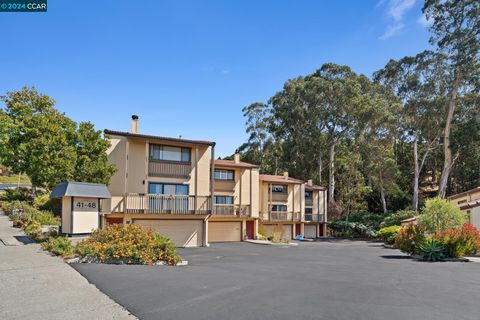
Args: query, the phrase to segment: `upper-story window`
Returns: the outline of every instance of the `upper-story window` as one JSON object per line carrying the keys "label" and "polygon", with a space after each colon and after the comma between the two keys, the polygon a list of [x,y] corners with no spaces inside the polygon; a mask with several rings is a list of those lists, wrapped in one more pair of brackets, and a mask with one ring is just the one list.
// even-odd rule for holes
{"label": "upper-story window", "polygon": [[288,192],[288,186],[286,185],[272,185],[272,193],[280,193],[287,194]]}
{"label": "upper-story window", "polygon": [[191,159],[191,148],[185,148],[177,147],[162,145],[150,144],[150,160],[162,160],[167,161],[186,162],[190,163]]}
{"label": "upper-story window", "polygon": [[305,214],[312,214],[313,212],[313,208],[311,207],[306,207],[305,210]]}
{"label": "upper-story window", "polygon": [[219,180],[226,180],[233,181],[234,179],[234,171],[230,170],[227,170],[215,169],[214,174],[214,179]]}
{"label": "upper-story window", "polygon": [[313,192],[311,191],[305,191],[305,198],[312,198]]}
{"label": "upper-story window", "polygon": [[271,211],[275,211],[278,212],[278,211],[282,212],[286,212],[287,210],[287,205],[272,205],[271,210]]}
{"label": "upper-story window", "polygon": [[233,205],[233,196],[214,196],[214,202],[215,204],[228,205]]}

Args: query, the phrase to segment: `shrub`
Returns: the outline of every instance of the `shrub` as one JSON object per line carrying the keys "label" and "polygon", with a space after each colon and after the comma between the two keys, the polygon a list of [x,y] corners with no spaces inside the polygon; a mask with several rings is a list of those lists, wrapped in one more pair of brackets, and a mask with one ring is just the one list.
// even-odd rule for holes
{"label": "shrub", "polygon": [[384,215],[381,215],[364,211],[361,211],[350,214],[349,216],[342,219],[349,222],[358,223],[363,225],[369,229],[373,230],[377,230],[380,229],[380,225],[383,219],[384,219]]}
{"label": "shrub", "polygon": [[33,204],[34,207],[41,210],[54,211],[58,209],[58,203],[59,205],[58,199],[50,199],[50,195],[47,193],[38,196],[34,199]]}
{"label": "shrub", "polygon": [[406,253],[411,255],[414,254],[418,254],[420,250],[420,246],[425,240],[424,230],[420,227],[415,225],[408,225],[400,228],[395,238],[395,247]]}
{"label": "shrub", "polygon": [[401,225],[401,221],[410,218],[414,217],[416,215],[415,211],[409,210],[400,210],[390,215],[386,216],[383,220],[380,225],[382,228],[397,225]]}
{"label": "shrub", "polygon": [[14,226],[18,227],[22,227],[29,221],[33,219],[33,216],[39,213],[39,211],[27,203],[20,201],[15,201],[11,202],[6,202],[1,205],[6,215],[8,215]]}
{"label": "shrub", "polygon": [[25,233],[26,234],[32,238],[36,240],[42,240],[44,237],[41,229],[41,225],[38,221],[32,220],[30,220],[24,224],[23,229]]}
{"label": "shrub", "polygon": [[57,255],[64,257],[72,256],[74,252],[74,247],[71,242],[67,237],[52,237],[47,240],[43,242],[42,243],[41,245],[43,250],[45,250]]}
{"label": "shrub", "polygon": [[28,202],[32,201],[32,194],[30,190],[25,188],[20,188],[18,189],[6,189],[4,193],[0,195],[0,200],[8,202],[15,201],[28,201]]}
{"label": "shrub", "polygon": [[175,246],[168,238],[158,235],[152,230],[145,230],[138,226],[132,224],[128,225],[109,225],[106,229],[94,231],[89,238],[78,243],[75,250],[82,257],[96,261],[104,262],[111,260],[121,261],[125,263],[142,264],[151,264],[159,261],[163,261],[171,265],[178,263],[182,259],[177,255]]}
{"label": "shrub", "polygon": [[443,230],[434,234],[433,237],[438,241],[443,244],[446,248],[449,256],[455,258],[460,258],[469,255],[476,254],[480,247],[480,234],[476,228],[469,224],[464,224],[459,228],[452,228]]}
{"label": "shrub", "polygon": [[329,224],[329,226],[332,235],[336,237],[357,238],[371,238],[375,236],[375,231],[371,228],[361,223],[353,222],[349,222],[342,220],[337,220]]}
{"label": "shrub", "polygon": [[48,211],[39,211],[38,213],[34,214],[32,218],[43,226],[44,225],[54,225],[59,226],[60,222],[59,218],[54,216],[52,212]]}
{"label": "shrub", "polygon": [[439,241],[434,238],[428,238],[424,243],[420,244],[419,248],[420,254],[423,260],[429,261],[432,262],[439,261],[445,258],[446,254],[445,255],[446,250],[445,246]]}
{"label": "shrub", "polygon": [[381,228],[377,233],[377,237],[379,238],[387,244],[393,245],[395,241],[395,238],[398,232],[401,228],[400,226],[396,225],[392,226],[386,227],[385,228]]}
{"label": "shrub", "polygon": [[465,214],[454,204],[447,200],[436,197],[437,198],[428,199],[422,211],[422,214],[417,217],[418,224],[424,228],[426,232],[433,234],[434,233],[446,229],[459,227],[465,222],[466,218]]}

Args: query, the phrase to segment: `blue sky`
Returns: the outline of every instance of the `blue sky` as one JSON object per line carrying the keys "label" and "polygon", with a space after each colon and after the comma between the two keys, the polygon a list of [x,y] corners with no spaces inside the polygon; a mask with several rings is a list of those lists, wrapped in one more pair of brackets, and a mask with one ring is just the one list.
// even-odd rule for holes
{"label": "blue sky", "polygon": [[247,138],[241,109],[252,102],[265,101],[281,88],[287,79],[312,72],[327,62],[350,65],[354,71],[368,75],[385,65],[388,60],[414,54],[428,48],[428,33],[421,12],[422,0],[331,1],[257,0],[192,1],[48,0],[48,13],[0,13],[0,59],[1,63],[0,94],[26,86],[34,86],[57,101],[56,107],[76,121],[92,121],[98,129],[130,130],[130,115],[138,113],[140,133],[217,141],[216,154],[222,156],[229,155]]}

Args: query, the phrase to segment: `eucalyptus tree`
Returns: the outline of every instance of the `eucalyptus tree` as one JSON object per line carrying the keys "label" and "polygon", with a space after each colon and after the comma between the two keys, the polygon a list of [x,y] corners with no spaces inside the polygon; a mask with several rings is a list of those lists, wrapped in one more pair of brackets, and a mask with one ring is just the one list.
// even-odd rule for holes
{"label": "eucalyptus tree", "polygon": [[440,180],[438,193],[440,197],[445,197],[449,176],[457,157],[453,156],[450,138],[455,111],[459,95],[479,90],[480,58],[480,1],[476,0],[426,0],[422,9],[427,19],[432,22],[430,29],[432,33],[430,43],[437,46],[439,52],[446,56],[448,66],[449,80],[448,101],[443,132],[443,151],[444,157],[442,173]]}
{"label": "eucalyptus tree", "polygon": [[443,110],[445,102],[446,87],[446,72],[445,57],[430,51],[425,51],[413,57],[405,57],[397,61],[391,59],[385,67],[374,74],[374,79],[392,90],[404,106],[398,114],[399,138],[404,139],[413,145],[413,184],[412,209],[418,211],[419,185],[421,173],[429,154],[437,147],[443,121]]}

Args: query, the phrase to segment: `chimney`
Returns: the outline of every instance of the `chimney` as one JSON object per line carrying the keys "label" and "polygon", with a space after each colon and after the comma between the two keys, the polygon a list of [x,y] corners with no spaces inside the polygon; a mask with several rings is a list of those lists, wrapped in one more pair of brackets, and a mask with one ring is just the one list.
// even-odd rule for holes
{"label": "chimney", "polygon": [[289,176],[288,175],[288,171],[284,171],[283,174],[284,179],[287,180],[288,180]]}
{"label": "chimney", "polygon": [[312,186],[313,185],[313,181],[314,180],[310,179],[307,181],[307,185]]}
{"label": "chimney", "polygon": [[239,153],[235,153],[233,159],[234,159],[234,163],[238,164],[240,161],[240,155]]}
{"label": "chimney", "polygon": [[136,115],[132,115],[131,129],[131,133],[135,134],[138,133],[138,116]]}

